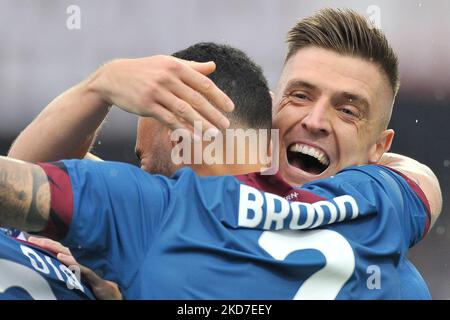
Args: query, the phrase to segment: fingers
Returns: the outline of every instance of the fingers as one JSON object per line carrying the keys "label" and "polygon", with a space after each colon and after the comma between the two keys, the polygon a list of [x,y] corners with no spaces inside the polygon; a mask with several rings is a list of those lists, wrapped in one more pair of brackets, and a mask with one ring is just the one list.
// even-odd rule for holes
{"label": "fingers", "polygon": [[186,66],[180,70],[180,79],[188,86],[202,94],[211,104],[217,108],[221,109],[226,112],[231,112],[234,108],[234,104],[228,96],[214,84],[212,80],[208,78],[204,75],[190,67]]}
{"label": "fingers", "polygon": [[71,265],[79,266],[81,270],[83,276],[85,271],[85,273],[94,272],[89,269],[80,265],[75,259],[72,255],[69,249],[58,242],[51,240],[52,239],[33,237],[29,237],[28,241],[37,245],[42,248],[55,253],[58,260],[67,266],[73,266]]}
{"label": "fingers", "polygon": [[177,117],[177,116],[162,105],[160,104],[154,104],[153,109],[153,114],[152,116],[173,130],[180,129],[184,129],[189,130],[189,128],[183,120]]}
{"label": "fingers", "polygon": [[65,265],[68,266],[73,266],[71,265],[77,266],[80,268],[81,274],[86,280],[90,285],[94,285],[98,283],[99,280],[102,280],[95,272],[88,268],[79,264],[72,255],[68,255],[60,253],[57,255],[57,259]]}
{"label": "fingers", "polygon": [[203,74],[192,67],[193,65],[199,70],[206,73],[214,71],[216,65],[212,62],[208,63],[203,63],[191,62],[178,59],[176,61],[184,61],[168,68],[177,77],[169,77],[164,83],[164,90],[160,91],[158,97],[159,103],[171,111],[178,117],[193,125],[195,121],[201,121],[203,126],[203,130],[207,130],[212,128],[219,129],[225,129],[229,127],[230,123],[228,119],[218,110],[221,109],[228,112],[233,110],[234,106],[233,102],[208,78]]}
{"label": "fingers", "polygon": [[172,129],[184,128],[183,121],[193,127],[195,121],[201,121],[203,125],[202,129],[207,130],[212,128],[225,129],[229,127],[230,123],[220,110],[228,112],[234,110],[234,105],[230,98],[223,92],[206,76],[215,70],[216,66],[214,62],[199,63],[166,56],[155,56],[145,58],[120,60],[110,64],[110,68],[103,72],[103,76],[97,82],[101,92],[108,95],[108,99],[123,110],[143,116],[155,117]]}
{"label": "fingers", "polygon": [[213,61],[205,62],[188,61],[186,60],[175,58],[179,61],[190,67],[203,74],[204,75],[208,75],[215,71],[216,67],[215,63]]}
{"label": "fingers", "polygon": [[72,255],[68,254],[60,253],[57,254],[57,259],[65,265],[68,266],[73,266],[71,265],[79,266],[80,268],[83,266],[79,265],[79,264]]}
{"label": "fingers", "polygon": [[197,92],[180,81],[175,84],[171,84],[169,90],[174,93],[168,93],[162,97],[161,104],[167,106],[169,110],[173,112],[177,117],[181,118],[192,126],[198,121],[202,123],[203,131],[211,128],[220,129],[224,129],[228,128],[230,124],[228,119],[218,110],[214,106],[209,103],[207,99]]}
{"label": "fingers", "polygon": [[89,285],[93,287],[98,285],[104,280],[98,276],[95,272],[88,268],[84,266],[79,264],[72,255],[68,255],[63,253],[58,253],[57,258],[60,262],[69,267],[70,266],[78,266],[80,269],[81,275]]}
{"label": "fingers", "polygon": [[71,253],[69,249],[58,242],[47,238],[42,238],[31,236],[28,238],[28,242],[35,244],[44,249],[52,252],[56,254],[61,253],[69,255],[71,255]]}
{"label": "fingers", "polygon": [[[228,112],[233,111],[234,105],[230,98],[214,84],[212,80],[191,67],[186,66],[180,69],[179,73],[181,82],[176,82],[172,83],[170,89],[179,99],[185,102],[193,108],[197,113],[191,111],[185,106],[181,104],[181,111],[187,112],[189,118],[185,118],[189,123],[193,124],[192,119],[199,120],[199,116],[203,118],[203,125],[205,130],[215,127],[221,129],[225,129],[229,127],[230,123],[226,117],[218,109]],[[209,65],[215,66],[213,63]]]}
{"label": "fingers", "polygon": [[28,242],[35,244],[42,248],[55,253],[58,260],[68,267],[73,266],[79,266],[82,278],[90,285],[98,299],[121,299],[122,297],[118,285],[112,282],[104,280],[95,273],[95,272],[88,268],[79,264],[72,255],[69,249],[58,242],[50,239],[30,236]]}
{"label": "fingers", "polygon": [[77,266],[79,267],[81,272],[81,276],[84,278],[89,285],[94,286],[98,285],[104,280],[98,276],[95,272],[88,268],[78,263],[72,255],[62,254],[64,253],[60,253],[57,255],[57,259],[62,263],[67,266]]}
{"label": "fingers", "polygon": [[119,289],[117,284],[113,282],[109,281],[103,279],[99,276],[92,270],[86,267],[81,265],[75,260],[73,256],[60,253],[57,256],[58,260],[67,266],[75,265],[80,268],[81,276],[84,280],[90,286],[94,293],[97,299],[104,300],[118,300],[123,299]]}

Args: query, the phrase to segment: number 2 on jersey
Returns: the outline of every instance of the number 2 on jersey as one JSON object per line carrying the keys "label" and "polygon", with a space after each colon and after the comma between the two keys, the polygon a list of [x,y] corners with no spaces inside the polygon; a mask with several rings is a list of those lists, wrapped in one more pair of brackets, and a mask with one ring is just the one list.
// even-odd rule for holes
{"label": "number 2 on jersey", "polygon": [[353,251],[347,240],[337,232],[329,230],[320,230],[300,231],[284,230],[282,231],[267,231],[263,232],[258,242],[261,247],[274,258],[281,261],[286,259],[288,255],[295,251],[309,249],[314,249],[320,251],[324,256],[326,260],[326,265],[304,281],[293,298],[295,300],[328,300],[335,299],[344,285],[354,272],[355,266],[355,259]]}

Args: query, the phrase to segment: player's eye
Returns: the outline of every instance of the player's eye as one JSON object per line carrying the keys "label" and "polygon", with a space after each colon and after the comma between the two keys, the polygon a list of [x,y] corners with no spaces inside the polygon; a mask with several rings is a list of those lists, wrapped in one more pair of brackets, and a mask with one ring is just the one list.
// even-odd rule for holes
{"label": "player's eye", "polygon": [[359,109],[355,106],[343,105],[345,106],[341,106],[338,108],[337,109],[342,115],[348,119],[361,119],[362,115]]}
{"label": "player's eye", "polygon": [[352,116],[355,116],[355,114],[351,109],[347,108],[341,108],[340,111],[345,114]]}
{"label": "player's eye", "polygon": [[288,95],[291,100],[291,101],[299,103],[304,103],[312,100],[310,98],[305,92],[301,91],[295,91],[288,94]]}
{"label": "player's eye", "polygon": [[308,99],[306,95],[301,93],[297,93],[297,94],[292,95],[297,98],[302,100],[306,100]]}

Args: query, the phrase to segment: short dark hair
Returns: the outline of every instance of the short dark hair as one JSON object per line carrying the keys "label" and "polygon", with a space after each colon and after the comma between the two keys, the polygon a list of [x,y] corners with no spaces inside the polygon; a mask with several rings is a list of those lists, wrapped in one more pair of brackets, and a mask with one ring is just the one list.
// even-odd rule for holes
{"label": "short dark hair", "polygon": [[398,59],[394,51],[388,42],[384,34],[377,28],[369,23],[365,17],[350,9],[337,9],[327,8],[319,11],[310,17],[301,20],[289,31],[287,40],[288,48],[287,60],[299,50],[306,47],[311,46],[332,50],[340,54],[360,57],[372,62],[379,66],[384,72],[389,80],[390,85],[395,97],[400,85],[398,66]]}
{"label": "short dark hair", "polygon": [[259,66],[241,50],[228,45],[209,42],[201,42],[193,45],[183,50],[174,53],[173,56],[181,59],[200,62],[214,61],[216,65],[216,70],[208,76],[215,84],[231,98],[235,105],[234,111],[227,114],[232,128],[241,125],[249,128],[262,129],[270,129],[272,124],[272,101],[266,79],[260,66]]}

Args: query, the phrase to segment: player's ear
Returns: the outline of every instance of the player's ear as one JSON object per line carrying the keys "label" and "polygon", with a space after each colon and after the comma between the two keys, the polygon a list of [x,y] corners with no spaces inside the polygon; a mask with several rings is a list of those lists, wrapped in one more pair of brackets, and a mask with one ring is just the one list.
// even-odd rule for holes
{"label": "player's ear", "polygon": [[384,153],[389,151],[390,148],[395,134],[394,130],[390,129],[386,129],[388,130],[385,130],[381,133],[379,138],[376,142],[372,147],[370,153],[369,159],[369,163],[378,163]]}

